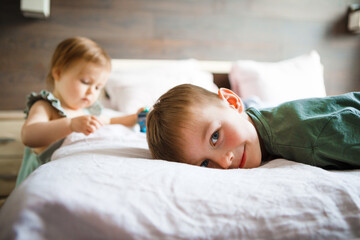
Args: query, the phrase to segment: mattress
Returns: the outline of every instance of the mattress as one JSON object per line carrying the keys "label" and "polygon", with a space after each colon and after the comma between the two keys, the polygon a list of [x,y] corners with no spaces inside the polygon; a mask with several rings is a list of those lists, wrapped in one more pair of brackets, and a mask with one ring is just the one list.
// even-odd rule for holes
{"label": "mattress", "polygon": [[233,169],[229,170],[211,169],[161,160],[152,159],[147,146],[145,134],[119,125],[109,125],[88,136],[76,132],[68,136],[61,147],[54,154],[51,161],[35,170],[23,183],[14,190],[0,211],[0,239],[351,239],[360,237],[360,170],[342,171],[330,171],[282,159],[273,160],[255,169]]}

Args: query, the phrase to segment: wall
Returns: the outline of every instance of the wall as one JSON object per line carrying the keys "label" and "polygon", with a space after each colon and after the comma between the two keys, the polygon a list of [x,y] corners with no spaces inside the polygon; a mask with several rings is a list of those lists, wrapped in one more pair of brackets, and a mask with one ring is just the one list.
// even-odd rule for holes
{"label": "wall", "polygon": [[313,49],[318,50],[325,68],[325,80],[328,94],[336,94],[360,89],[360,46],[359,35],[352,35],[346,32],[347,9],[350,2],[360,3],[360,0],[319,0],[315,1],[307,0],[181,0],[51,0],[51,17],[46,20],[27,19],[22,16],[20,10],[20,1],[3,0],[0,9],[0,79],[1,83],[0,94],[0,110],[24,108],[27,93],[45,88],[44,81],[52,52],[58,43],[65,38],[76,35],[86,36],[100,43],[113,58],[177,59],[192,58],[207,60],[225,60],[250,59],[262,61],[277,61],[306,53]]}

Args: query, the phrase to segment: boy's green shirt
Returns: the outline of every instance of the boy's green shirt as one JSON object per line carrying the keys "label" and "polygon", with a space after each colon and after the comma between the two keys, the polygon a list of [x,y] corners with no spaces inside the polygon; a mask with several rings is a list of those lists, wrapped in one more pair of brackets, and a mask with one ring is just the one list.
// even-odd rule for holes
{"label": "boy's green shirt", "polygon": [[266,150],[273,158],[277,157],[328,169],[347,169],[360,168],[360,91],[347,94],[322,98],[317,98],[305,99],[288,102],[272,108],[267,108],[259,110],[254,108],[249,108],[246,111],[253,121],[260,137]]}

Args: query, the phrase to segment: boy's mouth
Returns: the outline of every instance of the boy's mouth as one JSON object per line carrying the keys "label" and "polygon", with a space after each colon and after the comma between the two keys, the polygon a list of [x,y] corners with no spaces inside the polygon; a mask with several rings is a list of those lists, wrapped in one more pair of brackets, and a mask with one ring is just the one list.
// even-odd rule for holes
{"label": "boy's mouth", "polygon": [[243,168],[246,162],[246,156],[245,147],[244,149],[241,161],[240,160],[239,168]]}

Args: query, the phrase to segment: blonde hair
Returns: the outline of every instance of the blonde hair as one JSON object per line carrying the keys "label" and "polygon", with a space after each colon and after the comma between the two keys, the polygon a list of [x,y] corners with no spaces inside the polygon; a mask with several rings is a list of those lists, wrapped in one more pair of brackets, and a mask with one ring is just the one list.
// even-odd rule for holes
{"label": "blonde hair", "polygon": [[54,52],[51,60],[50,67],[46,80],[48,88],[52,89],[54,86],[54,79],[51,71],[55,68],[62,70],[66,70],[73,63],[78,60],[83,60],[94,63],[107,68],[111,71],[111,59],[104,49],[95,42],[87,38],[83,37],[75,37],[66,39],[60,43],[59,43]]}
{"label": "blonde hair", "polygon": [[185,162],[183,151],[183,143],[187,141],[181,134],[181,130],[188,127],[191,123],[191,119],[194,115],[194,107],[200,107],[204,104],[217,104],[221,105],[221,101],[218,95],[203,88],[189,84],[182,84],[171,89],[166,93],[160,97],[147,116],[147,141],[153,158],[179,162]]}

